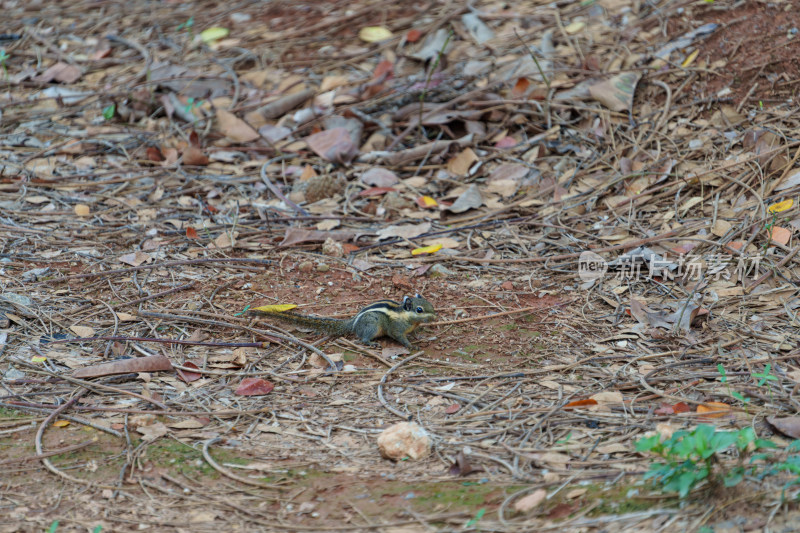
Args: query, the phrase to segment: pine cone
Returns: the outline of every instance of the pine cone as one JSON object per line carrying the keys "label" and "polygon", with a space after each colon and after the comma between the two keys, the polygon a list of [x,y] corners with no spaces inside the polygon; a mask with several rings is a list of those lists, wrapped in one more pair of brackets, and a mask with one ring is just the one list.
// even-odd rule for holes
{"label": "pine cone", "polygon": [[345,179],[340,175],[335,177],[330,175],[324,176],[317,176],[310,179],[305,182],[305,198],[310,204],[320,200],[330,198],[344,190],[345,184]]}

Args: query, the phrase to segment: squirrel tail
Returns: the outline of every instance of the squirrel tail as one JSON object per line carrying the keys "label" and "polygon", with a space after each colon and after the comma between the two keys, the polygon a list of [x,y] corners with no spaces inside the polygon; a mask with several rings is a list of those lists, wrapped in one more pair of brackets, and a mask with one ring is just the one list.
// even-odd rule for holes
{"label": "squirrel tail", "polygon": [[352,320],[309,316],[291,312],[265,311],[252,309],[248,311],[248,314],[266,316],[285,322],[307,327],[321,333],[337,336],[345,335],[351,331],[350,324]]}

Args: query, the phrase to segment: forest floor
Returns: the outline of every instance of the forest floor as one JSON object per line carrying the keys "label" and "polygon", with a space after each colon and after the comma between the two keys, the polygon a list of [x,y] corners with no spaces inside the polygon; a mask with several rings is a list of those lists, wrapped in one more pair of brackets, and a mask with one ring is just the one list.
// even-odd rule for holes
{"label": "forest floor", "polygon": [[[588,0],[584,2],[327,1],[110,1],[38,2],[6,0],[0,29],[0,531],[375,531],[788,532],[800,530],[800,412],[799,254],[800,143],[796,94],[800,85],[800,2]],[[377,348],[248,315],[247,308],[290,303],[309,315],[346,318],[377,299],[398,300],[418,293],[433,303],[438,317],[412,334],[412,351],[385,337]],[[418,429],[422,453],[384,459],[377,438],[398,424]]]}

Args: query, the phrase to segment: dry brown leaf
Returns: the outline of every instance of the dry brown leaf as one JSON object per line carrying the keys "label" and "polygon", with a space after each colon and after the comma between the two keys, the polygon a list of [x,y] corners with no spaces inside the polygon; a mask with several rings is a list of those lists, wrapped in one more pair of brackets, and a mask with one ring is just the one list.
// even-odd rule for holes
{"label": "dry brown leaf", "polygon": [[355,236],[355,232],[347,231],[320,231],[301,228],[288,227],[280,246],[288,246],[305,242],[324,242],[329,239],[340,241],[346,241],[350,240]]}
{"label": "dry brown leaf", "polygon": [[144,263],[154,260],[154,258],[151,254],[140,251],[136,251],[136,252],[124,255],[119,257],[118,260],[123,263],[135,267],[139,266]]}
{"label": "dry brown leaf", "polygon": [[382,240],[390,238],[399,237],[406,239],[414,238],[430,231],[431,223],[427,222],[417,224],[393,225],[384,228],[378,231],[378,239]]}
{"label": "dry brown leaf", "polygon": [[254,141],[260,138],[259,133],[244,121],[228,111],[221,109],[217,109],[216,114],[218,121],[218,128],[220,132],[233,141],[240,143],[245,143]]}
{"label": "dry brown leaf", "polygon": [[238,232],[234,232],[233,236],[227,232],[223,232],[216,238],[215,238],[213,242],[209,244],[209,248],[221,249],[230,248],[235,244],[236,240],[236,236],[238,236]]}
{"label": "dry brown leaf", "polygon": [[46,83],[53,81],[69,84],[73,83],[79,79],[82,74],[80,69],[76,66],[61,62],[58,62],[50,67],[43,73],[35,78],[34,78],[37,82]]}
{"label": "dry brown leaf", "polygon": [[[198,380],[202,378],[202,374],[198,372],[193,372],[185,370],[179,368],[175,370],[179,378],[186,383],[190,383]],[[190,361],[185,361],[182,366],[199,370],[199,367],[194,363]]]}
{"label": "dry brown leaf", "polygon": [[623,397],[621,392],[607,390],[589,397],[597,402],[596,409],[600,411],[610,411],[614,408],[619,408],[623,406]]}
{"label": "dry brown leaf", "polygon": [[503,163],[496,167],[489,176],[489,182],[498,181],[513,181],[517,182],[527,176],[531,169],[525,165],[517,163]]}
{"label": "dry brown leaf", "polygon": [[[200,148],[193,146],[188,146],[183,151],[183,163],[192,166],[203,166],[208,165],[210,161]],[[170,154],[165,151],[166,159],[163,164],[170,164],[171,159]]]}
{"label": "dry brown leaf", "polygon": [[783,434],[794,439],[800,439],[800,416],[777,417],[773,416],[770,416],[765,419]]}
{"label": "dry brown leaf", "polygon": [[[178,161],[179,157],[179,153],[177,149],[173,148],[165,148],[162,152],[164,159],[161,165],[167,167],[173,165]],[[208,161],[206,158],[204,165],[208,163]],[[196,164],[195,162],[190,164]]]}
{"label": "dry brown leaf", "polygon": [[732,227],[732,224],[729,222],[721,219],[717,219],[712,228],[712,234],[718,237],[722,237],[728,233]]}
{"label": "dry brown leaf", "polygon": [[375,187],[390,187],[400,182],[399,179],[395,173],[390,170],[380,167],[373,167],[365,171],[361,176],[361,181],[367,185]]}
{"label": "dry brown leaf", "polygon": [[522,98],[527,92],[531,84],[529,80],[524,77],[520,77],[522,78],[518,78],[514,86],[511,90],[510,94],[511,98],[516,99]]}
{"label": "dry brown leaf", "polygon": [[326,76],[322,81],[320,85],[319,91],[323,93],[342,86],[346,85],[351,82],[349,76],[340,75],[335,76]]}
{"label": "dry brown leaf", "polygon": [[235,391],[235,394],[241,396],[259,396],[269,394],[274,389],[274,385],[270,382],[260,378],[244,378]]}
{"label": "dry brown leaf", "polygon": [[696,411],[699,414],[703,415],[697,418],[701,420],[709,420],[731,416],[732,412],[732,409],[730,405],[720,402],[710,401],[712,402],[706,402],[697,406]]}
{"label": "dry brown leaf", "polygon": [[478,157],[472,149],[466,148],[454,157],[449,160],[447,164],[447,170],[451,175],[464,177],[468,175],[469,171],[473,164],[479,160]]}
{"label": "dry brown leaf", "polygon": [[537,489],[532,493],[517,500],[514,504],[514,509],[519,512],[524,513],[528,512],[536,508],[546,499],[547,493],[546,489]]}
{"label": "dry brown leaf", "polygon": [[630,109],[633,102],[634,92],[640,78],[641,74],[637,72],[626,72],[595,84],[589,87],[589,92],[593,98],[605,106],[614,111],[624,111]]}
{"label": "dry brown leaf", "polygon": [[142,440],[146,442],[150,442],[154,441],[168,433],[168,428],[163,422],[157,422],[150,425],[137,427],[136,431],[142,434],[143,436]]}
{"label": "dry brown leaf", "polygon": [[70,330],[80,337],[86,338],[91,337],[95,334],[95,331],[92,327],[85,326],[74,325],[70,327]]}
{"label": "dry brown leaf", "polygon": [[338,127],[311,135],[306,140],[310,148],[318,155],[329,161],[342,164],[346,164],[353,160],[358,153],[358,146],[354,143],[348,130],[343,127]]}
{"label": "dry brown leaf", "polygon": [[483,205],[484,201],[480,190],[476,184],[471,184],[457,199],[447,210],[454,213],[461,213],[472,209],[476,209]]}
{"label": "dry brown leaf", "polygon": [[771,233],[771,242],[785,246],[789,242],[792,233],[790,229],[774,226]]}

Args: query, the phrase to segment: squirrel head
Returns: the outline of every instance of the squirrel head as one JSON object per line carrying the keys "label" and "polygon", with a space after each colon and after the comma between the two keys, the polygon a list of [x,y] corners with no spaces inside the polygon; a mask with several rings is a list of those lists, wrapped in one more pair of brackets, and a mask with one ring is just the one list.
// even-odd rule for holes
{"label": "squirrel head", "polygon": [[410,313],[411,319],[415,322],[432,322],[435,318],[435,311],[431,303],[418,293],[413,297],[406,296],[403,300],[402,305],[403,310]]}

